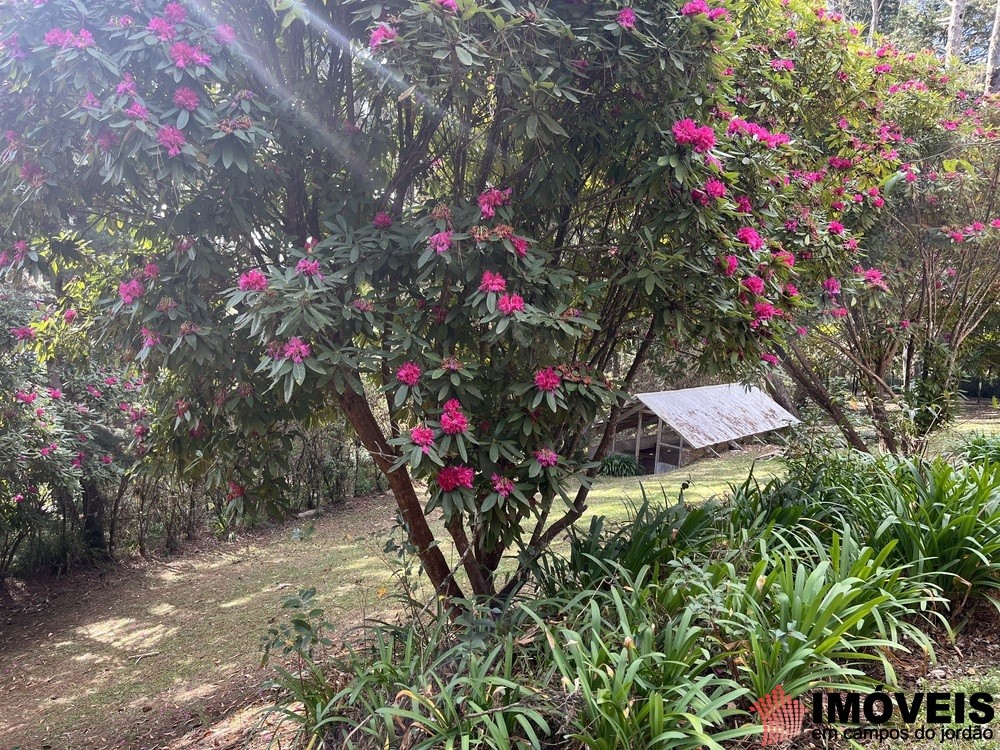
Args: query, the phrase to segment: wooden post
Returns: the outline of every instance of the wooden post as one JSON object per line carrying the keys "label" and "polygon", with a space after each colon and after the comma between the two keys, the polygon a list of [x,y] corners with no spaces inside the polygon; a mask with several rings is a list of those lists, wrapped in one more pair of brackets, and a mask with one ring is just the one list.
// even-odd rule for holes
{"label": "wooden post", "polygon": [[654,457],[654,468],[653,472],[654,474],[658,473],[660,461],[660,445],[662,437],[662,420],[658,415],[657,423],[656,443]]}
{"label": "wooden post", "polygon": [[640,409],[637,416],[637,425],[635,447],[635,459],[639,461],[639,454],[642,431],[642,409]]}
{"label": "wooden post", "polygon": [[684,442],[683,437],[678,431],[679,444],[678,445],[678,467],[683,466],[683,446]]}

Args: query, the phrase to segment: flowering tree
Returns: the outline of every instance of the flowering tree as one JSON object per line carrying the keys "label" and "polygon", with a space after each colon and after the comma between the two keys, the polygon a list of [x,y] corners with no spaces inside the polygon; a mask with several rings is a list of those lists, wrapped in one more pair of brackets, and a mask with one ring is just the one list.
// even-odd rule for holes
{"label": "flowering tree", "polygon": [[[905,81],[877,55],[858,55],[858,42],[842,20],[798,3],[757,5],[751,13],[704,2],[620,4],[601,9],[559,0],[531,10],[459,0],[325,3],[224,3],[189,8],[177,2],[126,10],[109,1],[20,3],[2,31],[7,81],[0,107],[5,127],[4,196],[19,242],[3,260],[12,275],[31,270],[52,277],[95,234],[118,243],[104,309],[110,330],[147,370],[164,428],[153,435],[181,461],[233,455],[232,444],[258,440],[261,458],[272,455],[267,429],[337,403],[387,476],[413,543],[437,591],[463,594],[427,522],[428,511],[441,509],[473,593],[494,596],[500,557],[520,545],[529,558],[583,513],[595,461],[609,448],[622,396],[654,345],[668,347],[713,372],[778,365],[786,343],[830,294],[821,284],[855,252],[870,218],[837,204],[849,185],[877,209],[877,186],[899,169],[896,135],[870,133],[862,159],[847,153],[851,135],[830,131],[829,107],[842,107],[864,122],[875,103],[856,100],[875,81]],[[213,481],[233,481],[233,495],[246,502],[274,487],[281,468],[226,478],[233,461],[211,459]],[[593,454],[580,441],[584,429],[610,408],[611,418]],[[427,481],[430,502],[423,504],[413,481]],[[375,398],[385,399],[386,423],[376,418]]]}

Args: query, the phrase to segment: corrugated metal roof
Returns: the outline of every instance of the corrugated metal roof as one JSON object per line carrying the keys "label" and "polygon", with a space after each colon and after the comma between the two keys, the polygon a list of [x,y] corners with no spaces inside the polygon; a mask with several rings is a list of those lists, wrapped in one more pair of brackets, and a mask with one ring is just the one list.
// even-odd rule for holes
{"label": "corrugated metal roof", "polygon": [[686,443],[695,448],[710,446],[796,424],[800,421],[776,403],[760,389],[739,384],[718,385],[651,393],[636,394],[636,398],[644,404],[680,435]]}

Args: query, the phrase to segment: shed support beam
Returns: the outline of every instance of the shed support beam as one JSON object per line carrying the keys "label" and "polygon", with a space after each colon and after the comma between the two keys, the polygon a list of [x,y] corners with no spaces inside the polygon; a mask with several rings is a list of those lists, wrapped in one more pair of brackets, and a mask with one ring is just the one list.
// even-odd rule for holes
{"label": "shed support beam", "polygon": [[640,410],[637,416],[637,425],[635,445],[635,459],[639,461],[640,446],[642,435],[642,411]]}

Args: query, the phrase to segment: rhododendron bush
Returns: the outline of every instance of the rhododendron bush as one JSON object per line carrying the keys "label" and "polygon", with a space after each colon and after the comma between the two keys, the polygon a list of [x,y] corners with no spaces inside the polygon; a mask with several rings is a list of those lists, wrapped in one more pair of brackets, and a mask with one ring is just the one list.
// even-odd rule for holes
{"label": "rhododendron bush", "polygon": [[[607,451],[624,393],[652,350],[666,349],[711,372],[754,372],[783,362],[789,342],[808,334],[817,317],[837,319],[830,279],[882,291],[884,279],[865,257],[862,235],[886,206],[882,190],[938,139],[952,103],[940,94],[930,58],[901,59],[865,50],[844,22],[802,3],[643,3],[600,6],[558,1],[526,9],[506,2],[276,3],[241,3],[132,5],[94,1],[19,3],[3,28],[3,199],[14,233],[2,259],[7,275],[35,272],[51,280],[91,232],[114,239],[120,260],[101,286],[107,330],[146,371],[162,419],[154,454],[210,464],[211,482],[233,481],[241,503],[265,494],[280,480],[280,467],[256,468],[269,453],[268,430],[336,403],[388,478],[406,526],[434,587],[455,597],[463,592],[425,516],[440,507],[473,593],[497,594],[496,570],[504,553],[521,548],[526,560],[582,514],[595,461]],[[608,412],[612,416],[592,455],[583,431]],[[250,437],[261,441],[252,461],[232,461]],[[416,481],[427,482],[427,502],[418,495]],[[238,462],[246,476],[225,476]]]}

